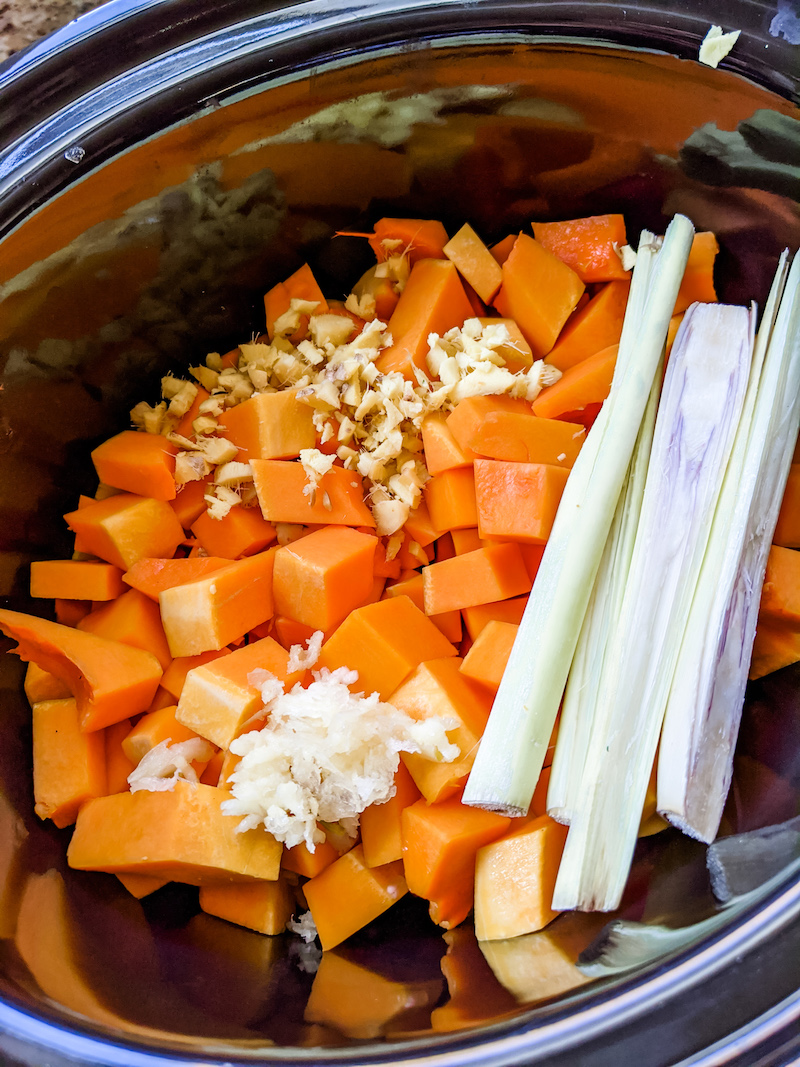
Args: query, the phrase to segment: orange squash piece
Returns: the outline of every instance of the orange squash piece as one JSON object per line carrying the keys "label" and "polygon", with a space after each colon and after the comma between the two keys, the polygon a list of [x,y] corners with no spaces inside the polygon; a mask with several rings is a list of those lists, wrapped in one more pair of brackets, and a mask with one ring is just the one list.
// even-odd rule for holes
{"label": "orange squash piece", "polygon": [[443,334],[453,327],[459,327],[474,314],[454,265],[445,259],[421,259],[413,266],[405,287],[389,322],[389,327],[394,343],[382,352],[375,364],[382,373],[398,371],[410,380],[414,380],[413,367],[426,370],[425,362],[428,350],[427,339],[430,333]]}
{"label": "orange squash piece", "polygon": [[[136,766],[146,754],[163,741],[175,744],[194,739],[199,735],[176,720],[176,707],[175,704],[145,713],[120,741],[123,754]],[[204,762],[202,768],[206,767]]]}
{"label": "orange squash piece", "polygon": [[493,303],[501,316],[513,319],[518,325],[536,358],[546,355],[553,347],[563,326],[575,308],[584,290],[584,285],[576,273],[537,241],[525,234],[520,234],[503,266],[503,283]]}
{"label": "orange squash piece", "polygon": [[373,234],[369,236],[369,244],[379,262],[402,253],[408,256],[409,262],[414,263],[421,259],[445,259],[444,248],[448,240],[446,230],[439,220],[429,220],[386,217],[380,219],[375,225]]}
{"label": "orange squash piece", "polygon": [[87,600],[79,600],[55,598],[54,605],[54,610],[57,622],[61,624],[73,627],[92,610],[92,602]]}
{"label": "orange squash piece", "polygon": [[474,462],[474,472],[479,533],[482,539],[511,539],[528,544],[543,545],[548,539],[569,472],[566,468],[544,463],[520,463],[483,459]]}
{"label": "orange squash piece", "polygon": [[209,392],[200,386],[198,386],[195,396],[189,408],[186,413],[181,419],[175,428],[175,432],[184,437],[191,438],[194,436],[194,429],[193,424],[196,419],[201,416],[200,407],[210,396]]}
{"label": "orange squash piece", "polygon": [[136,873],[196,885],[212,883],[277,879],[279,872],[282,846],[264,829],[236,833],[238,819],[223,814],[220,804],[229,797],[226,791],[207,785],[178,781],[172,790],[152,792],[145,790],[92,799],[81,807],[67,855],[70,867],[85,870],[105,870],[111,873]]}
{"label": "orange squash piece", "polygon": [[184,530],[189,530],[193,524],[207,509],[205,497],[213,484],[210,477],[205,479],[189,482],[178,488],[176,497],[170,504],[179,522]]}
{"label": "orange squash piece", "polygon": [[172,656],[192,656],[211,650],[218,650],[242,637],[255,626],[271,618],[273,611],[273,568],[276,551],[272,549],[229,564],[203,579],[163,590],[159,596],[162,620]]}
{"label": "orange squash piece", "polygon": [[268,636],[233,651],[231,654],[189,670],[182,688],[176,714],[177,721],[196,734],[209,740],[223,750],[227,748],[243,727],[263,706],[260,691],[249,683],[248,675],[255,670],[263,668],[283,682],[287,690],[304,678],[305,671],[288,672],[288,653],[272,638]]}
{"label": "orange squash piece", "polygon": [[477,637],[464,658],[461,667],[462,673],[475,682],[484,686],[493,693],[498,689],[519,628],[518,624],[491,620]]}
{"label": "orange squash piece", "polygon": [[378,265],[376,264],[365,272],[353,286],[352,291],[359,300],[366,295],[371,296],[375,302],[375,317],[382,322],[388,322],[399,300],[399,294],[395,288],[395,284],[391,278],[379,276],[378,271]]}
{"label": "orange squash piece", "polygon": [[514,543],[497,543],[423,568],[425,614],[433,615],[452,610],[459,610],[512,597],[529,592],[532,583],[518,545]]}
{"label": "orange squash piece", "polygon": [[[266,293],[264,298],[266,318],[266,333],[270,342],[274,337],[274,326],[278,318],[290,309],[290,303],[293,298],[317,303],[313,314],[322,314],[328,312],[328,304],[308,264],[304,264],[283,282],[279,283]],[[288,338],[295,345],[306,335],[308,328],[308,315],[302,315],[297,330]]]}
{"label": "orange squash piece", "polygon": [[171,558],[184,538],[183,528],[168,502],[128,493],[120,493],[72,512],[64,516],[69,527],[79,537],[84,550],[126,571],[141,558],[148,557]]}
{"label": "orange squash piece", "polygon": [[70,686],[62,679],[50,673],[31,661],[27,666],[24,683],[24,689],[27,700],[31,706],[39,701],[65,699],[71,696]]}
{"label": "orange squash piece", "polygon": [[786,624],[796,629],[800,628],[800,552],[774,545],[769,551],[760,605],[760,618]]}
{"label": "orange squash piece", "polygon": [[546,814],[530,820],[518,820],[506,834],[477,850],[475,870],[475,931],[479,940],[495,940],[515,937],[542,929],[558,914],[551,906],[554,887],[568,828],[556,822]]}
{"label": "orange squash piece", "polygon": [[509,336],[509,340],[494,349],[495,353],[503,358],[505,362],[506,369],[513,373],[529,369],[533,362],[533,354],[530,346],[515,321],[509,318],[487,317],[481,314],[478,318],[482,326],[499,325],[505,326]]}
{"label": "orange squash piece", "polygon": [[357,671],[360,677],[352,688],[369,694],[376,691],[384,701],[423,660],[456,655],[456,650],[437,628],[407,596],[398,596],[356,609],[350,613],[323,646],[317,666],[332,670],[345,666]]}
{"label": "orange squash piece", "polygon": [[365,864],[362,846],[357,845],[306,883],[303,888],[323,949],[327,950],[339,944],[387,910],[407,892],[402,863],[396,862],[371,868]]}
{"label": "orange squash piece", "polygon": [[128,892],[137,899],[142,899],[150,895],[167,884],[166,880],[147,876],[146,875],[126,874],[116,874],[116,876],[119,881]]}
{"label": "orange squash piece", "polygon": [[227,515],[220,519],[214,518],[206,511],[192,525],[191,530],[200,546],[209,556],[228,559],[236,559],[262,551],[275,541],[277,536],[274,526],[264,519],[258,507],[234,506]]}
{"label": "orange squash piece", "polygon": [[381,804],[374,804],[365,809],[360,818],[361,841],[366,865],[370,868],[403,859],[401,821],[402,811],[420,799],[420,793],[406,767],[401,760],[395,775],[395,793],[389,800]]}
{"label": "orange squash piece", "polygon": [[122,596],[90,613],[79,622],[77,629],[150,652],[159,662],[163,670],[167,669],[172,659],[157,604],[142,593],[134,589],[129,589]]}
{"label": "orange squash piece", "polygon": [[800,463],[792,463],[789,474],[773,538],[773,543],[784,548],[800,548]]}
{"label": "orange squash piece", "polygon": [[432,921],[450,930],[465,920],[473,906],[476,855],[479,849],[504,834],[512,821],[508,818],[480,809],[464,806],[456,796],[440,803],[429,805],[422,799],[402,812],[403,864],[409,891],[429,901]]}
{"label": "orange squash piece", "polygon": [[113,599],[125,591],[121,570],[108,563],[71,560],[32,561],[31,566],[30,596],[34,598],[56,598],[70,600],[108,601]]}
{"label": "orange squash piece", "polygon": [[434,527],[440,531],[472,527],[477,526],[477,512],[472,465],[468,467],[444,470],[430,479],[424,487],[423,495]]}
{"label": "orange squash piece", "polygon": [[91,455],[99,480],[106,485],[131,493],[164,501],[173,500],[177,494],[174,476],[175,458],[179,449],[163,436],[130,430],[126,430],[105,441],[93,451]]}
{"label": "orange squash piece", "polygon": [[487,247],[475,232],[473,228],[467,223],[448,241],[443,250],[444,254],[456,267],[485,304],[491,303],[502,282],[502,269]]}
{"label": "orange squash piece", "polygon": [[591,355],[619,342],[630,288],[629,281],[613,281],[607,283],[584,307],[576,311],[565,325],[555,345],[544,361],[564,372]]}
{"label": "orange squash piece", "polygon": [[91,731],[100,729],[145,710],[151,702],[163,673],[157,660],[151,653],[52,622],[12,611],[0,610],[0,631],[19,643],[15,651],[24,661],[35,661],[39,667],[66,681],[76,699],[82,730]]}
{"label": "orange squash piece", "polygon": [[230,562],[227,558],[209,557],[162,559],[144,558],[137,561],[123,576],[125,583],[157,602],[161,591],[199,580],[224,567],[228,566]]}
{"label": "orange squash piece", "polygon": [[527,401],[503,395],[469,397],[459,402],[447,417],[447,425],[461,448],[465,450],[472,450],[472,443],[478,434],[485,420],[495,413],[505,413],[531,416],[531,406]]}
{"label": "orange squash piece", "polygon": [[674,309],[673,315],[683,312],[694,302],[708,303],[718,301],[714,285],[714,265],[719,246],[715,236],[711,231],[695,233]]}
{"label": "orange squash piece", "polygon": [[176,657],[164,673],[161,682],[162,688],[174,699],[166,703],[173,703],[179,699],[189,671],[195,667],[211,662],[223,656],[229,655],[231,650],[227,648],[219,650],[210,650],[194,656],[184,657]]}
{"label": "orange squash piece", "polygon": [[135,764],[125,753],[122,746],[123,739],[131,732],[131,720],[125,719],[106,728],[103,732],[105,736],[106,795],[127,791],[129,787],[127,778],[135,768]]}
{"label": "orange squash piece", "polygon": [[447,425],[447,414],[443,412],[436,412],[424,418],[421,429],[426,466],[430,474],[434,476],[450,470],[471,466],[474,454],[461,448]]}
{"label": "orange squash piece", "polygon": [[753,649],[749,678],[754,680],[800,661],[800,633],[782,624],[766,618],[758,621]]}
{"label": "orange squash piece", "polygon": [[276,550],[274,580],[275,609],[278,613],[323,631],[333,629],[356,607],[366,602],[372,590],[376,539],[373,535],[359,532],[346,526],[328,526]]}
{"label": "orange squash piece", "polygon": [[441,534],[441,529],[435,526],[432,520],[426,503],[424,499],[420,499],[419,503],[409,514],[403,528],[407,535],[421,547],[426,548],[439,538]]}
{"label": "orange squash piece", "polygon": [[477,527],[451,531],[451,536],[455,555],[459,555],[485,547],[486,542],[481,539],[478,532]]}
{"label": "orange squash piece", "polygon": [[560,222],[544,223],[533,222],[534,236],[543,246],[572,268],[584,283],[606,282],[629,278],[629,272],[623,269],[621,258],[616,249],[628,243],[622,214],[607,214]]}
{"label": "orange squash piece", "polygon": [[457,656],[424,661],[391,696],[390,702],[416,720],[438,717],[452,719],[458,724],[448,731],[448,739],[459,748],[461,754],[451,763],[434,762],[416,753],[402,753],[401,758],[426,801],[435,804],[455,793],[472,767],[478,743],[485,728],[491,705],[491,697],[486,690],[472,683],[459,669],[461,661]]}
{"label": "orange squash piece", "polygon": [[[396,597],[408,597],[417,608],[424,613],[424,585],[421,572],[413,571],[412,575],[387,585],[383,595],[384,599]],[[426,617],[441,633],[450,642],[454,644],[461,640],[462,629],[460,611],[451,611]]]}
{"label": "orange squash piece", "polygon": [[501,267],[505,262],[510,254],[518,235],[516,234],[509,234],[509,235],[489,248],[490,253]]}
{"label": "orange squash piece", "polygon": [[462,613],[469,636],[474,642],[490,621],[495,620],[519,624],[527,604],[528,596],[524,595],[496,602],[478,605],[464,609]]}
{"label": "orange squash piece", "polygon": [[228,885],[201,885],[199,896],[200,909],[206,913],[266,935],[275,935],[283,933],[294,909],[294,898],[290,888],[284,879],[280,878],[273,881]]}
{"label": "orange squash piece", "polygon": [[240,404],[226,410],[218,419],[220,433],[240,449],[236,460],[247,463],[253,458],[268,459],[283,459],[298,456],[301,449],[315,447],[315,430],[312,419],[312,408],[296,398],[297,389],[288,389],[275,392],[258,394]]}
{"label": "orange squash piece", "polygon": [[101,796],[106,792],[106,774],[104,737],[102,732],[87,733],[81,729],[79,712],[74,699],[38,701],[32,708],[34,797],[36,814],[42,819],[49,818],[61,829],[75,822],[80,807],[90,798]]}
{"label": "orange squash piece", "polygon": [[559,381],[543,389],[532,405],[534,415],[545,418],[557,418],[562,415],[575,413],[593,404],[600,404],[606,399],[610,390],[619,346],[615,344],[593,355],[570,368],[564,373]]}
{"label": "orange squash piece", "polygon": [[263,516],[269,521],[306,525],[312,523],[375,527],[375,521],[364,501],[363,483],[359,475],[336,465],[321,478],[314,495],[304,493],[307,481],[304,469],[298,462],[282,460],[252,460],[251,464],[256,489]]}
{"label": "orange squash piece", "polygon": [[304,841],[290,848],[284,848],[281,864],[282,868],[308,878],[314,877],[337,859],[340,853],[327,839],[315,845],[313,854]]}
{"label": "orange squash piece", "polygon": [[523,463],[551,464],[569,469],[574,463],[586,436],[586,430],[582,424],[569,422],[558,419],[543,419],[535,415],[496,411],[489,413],[472,437],[473,447],[476,457]]}

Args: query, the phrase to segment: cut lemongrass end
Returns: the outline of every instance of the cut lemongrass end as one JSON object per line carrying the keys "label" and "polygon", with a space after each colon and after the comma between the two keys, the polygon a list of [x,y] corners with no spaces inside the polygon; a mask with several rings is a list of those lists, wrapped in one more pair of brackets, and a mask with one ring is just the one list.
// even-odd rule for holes
{"label": "cut lemongrass end", "polygon": [[685,317],[670,356],[659,408],[638,527],[620,615],[610,649],[586,760],[583,785],[587,801],[572,821],[556,883],[553,902],[555,909],[608,910],[618,907],[627,878],[687,612],[692,601],[746,393],[752,354],[751,316],[746,309],[712,304],[691,306]]}
{"label": "cut lemongrass end", "polygon": [[734,750],[740,722],[767,557],[800,425],[800,257],[796,257],[787,281],[785,252],[773,283],[757,337],[750,385],[741,424],[713,522],[711,539],[687,623],[665,717],[658,769],[658,810],[670,822],[701,841],[710,842],[716,837],[732,775]]}
{"label": "cut lemongrass end", "polygon": [[694,228],[684,216],[675,216],[658,251],[651,236],[640,243],[612,388],[569,476],[536,579],[463,796],[463,803],[517,816],[527,812],[542,766],[594,582],[665,344],[670,319],[691,246]]}

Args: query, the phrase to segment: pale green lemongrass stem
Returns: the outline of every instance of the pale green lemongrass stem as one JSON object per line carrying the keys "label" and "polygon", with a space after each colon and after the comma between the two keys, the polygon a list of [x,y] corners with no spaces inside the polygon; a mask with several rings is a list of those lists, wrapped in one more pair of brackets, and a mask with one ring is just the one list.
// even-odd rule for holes
{"label": "pale green lemongrass stem", "polygon": [[518,816],[527,812],[542,765],[561,699],[586,608],[665,342],[669,321],[692,242],[693,228],[687,218],[678,215],[669,226],[657,259],[641,323],[624,331],[611,391],[572,469],[527,607],[463,796],[464,803]]}
{"label": "pale green lemongrass stem", "polygon": [[571,824],[552,901],[555,909],[610,910],[619,905],[630,865],[684,623],[695,588],[745,396],[752,354],[750,316],[746,309],[711,305],[693,305],[687,312],[672,349],[658,413],[639,526],[622,607],[598,701],[604,711],[595,719],[583,778],[587,801]]}
{"label": "pale green lemongrass stem", "polygon": [[547,813],[561,823],[570,823],[583,801],[583,773],[594,717],[598,713],[597,700],[608,647],[620,612],[638,524],[661,387],[661,366],[653,384],[628,474],[603,554],[570,671],[560,715],[558,735],[547,795]]}
{"label": "pale green lemongrass stem", "polygon": [[688,624],[664,720],[658,770],[658,808],[669,821],[700,840],[711,842],[717,833],[732,774],[734,749],[738,733],[766,562],[800,424],[800,261],[797,256],[778,311],[778,303],[786,274],[786,254],[782,256],[759,330],[748,398],[752,410],[744,442],[737,441],[715,516],[712,536]]}

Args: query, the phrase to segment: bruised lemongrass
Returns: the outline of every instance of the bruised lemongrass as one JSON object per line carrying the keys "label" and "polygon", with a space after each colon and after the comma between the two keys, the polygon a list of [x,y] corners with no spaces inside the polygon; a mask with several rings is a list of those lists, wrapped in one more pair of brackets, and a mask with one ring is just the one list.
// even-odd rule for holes
{"label": "bruised lemongrass", "polygon": [[[693,227],[686,217],[677,216],[669,226],[651,272],[647,253],[638,257],[631,284],[637,288],[637,275],[648,274],[645,298],[630,302],[611,390],[571,472],[527,607],[463,796],[463,803],[517,816],[527,812],[544,759],[591,592],[666,339],[668,325],[692,241]],[[640,253],[653,243],[652,235],[642,235]]]}
{"label": "bruised lemongrass", "polygon": [[729,786],[766,562],[800,424],[800,257],[796,257],[785,291],[787,255],[783,253],[758,334],[745,410],[715,515],[710,543],[687,625],[665,715],[659,759],[657,808],[671,823],[704,842],[715,840]]}
{"label": "bruised lemongrass", "polygon": [[548,787],[547,806],[548,814],[558,821],[569,824],[581,804],[584,767],[594,718],[598,711],[597,698],[613,629],[620,612],[640,513],[661,385],[660,371],[655,378],[626,481],[606,544],[570,671],[560,715],[558,738]]}
{"label": "bruised lemongrass", "polygon": [[751,315],[745,308],[694,304],[687,312],[672,349],[663,387],[630,571],[598,701],[604,711],[594,721],[584,772],[585,801],[571,823],[555,887],[554,909],[610,910],[618,906],[625,885],[686,618],[698,580],[715,511],[746,394],[752,355]]}

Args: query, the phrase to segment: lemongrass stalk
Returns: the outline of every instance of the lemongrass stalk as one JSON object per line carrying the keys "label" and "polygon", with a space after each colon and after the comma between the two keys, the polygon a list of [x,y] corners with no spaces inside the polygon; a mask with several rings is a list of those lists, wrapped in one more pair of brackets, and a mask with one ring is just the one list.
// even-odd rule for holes
{"label": "lemongrass stalk", "polygon": [[788,257],[783,253],[758,334],[751,385],[748,393],[749,421],[741,427],[716,513],[709,547],[684,638],[664,721],[658,771],[658,809],[670,822],[703,841],[712,842],[717,833],[732,774],[734,749],[738,732],[766,562],[800,424],[800,256],[796,258],[781,301]]}
{"label": "lemongrass stalk", "polygon": [[597,702],[605,661],[614,626],[619,616],[639,519],[661,385],[660,365],[650,395],[626,481],[603,554],[569,675],[561,709],[557,742],[548,786],[547,805],[548,814],[558,821],[569,824],[582,803],[584,768],[594,716],[598,713]]}
{"label": "lemongrass stalk", "polygon": [[626,322],[610,394],[570,473],[527,607],[463,796],[464,803],[514,815],[526,814],[542,766],[591,592],[665,342],[669,321],[692,241],[693,227],[687,218],[677,215],[669,226],[653,270],[640,317]]}
{"label": "lemongrass stalk", "polygon": [[713,305],[693,305],[687,312],[672,349],[659,408],[639,524],[620,617],[607,658],[608,665],[598,702],[603,711],[594,722],[585,768],[586,802],[571,824],[556,883],[552,907],[558,909],[611,910],[619,904],[626,881],[679,648],[683,624],[692,601],[746,392],[752,354],[750,316],[746,309]]}

